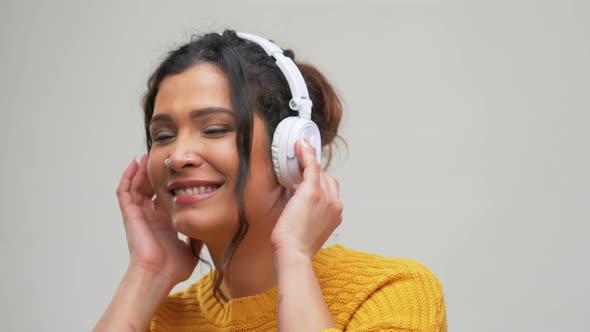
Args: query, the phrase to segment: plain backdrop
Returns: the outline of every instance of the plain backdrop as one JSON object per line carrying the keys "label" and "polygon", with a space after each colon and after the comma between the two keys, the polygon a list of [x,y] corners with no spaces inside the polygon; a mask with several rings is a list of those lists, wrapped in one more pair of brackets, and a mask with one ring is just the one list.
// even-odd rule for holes
{"label": "plain backdrop", "polygon": [[[351,248],[389,256],[410,257],[428,266],[444,285],[450,331],[586,331],[590,307],[589,225],[590,219],[590,133],[590,1],[470,1],[234,1],[3,1],[0,5],[0,148],[1,157],[0,242],[0,319],[3,331],[89,331],[105,310],[127,266],[128,252],[115,193],[120,174],[133,157],[140,157],[145,148],[140,102],[149,74],[170,49],[189,40],[191,35],[228,28],[259,34],[295,51],[297,60],[314,63],[331,80],[344,100],[345,111],[341,134],[349,145],[336,159],[330,172],[340,180],[346,219],[328,244],[338,242]],[[175,289],[182,289],[209,269],[205,267]]]}

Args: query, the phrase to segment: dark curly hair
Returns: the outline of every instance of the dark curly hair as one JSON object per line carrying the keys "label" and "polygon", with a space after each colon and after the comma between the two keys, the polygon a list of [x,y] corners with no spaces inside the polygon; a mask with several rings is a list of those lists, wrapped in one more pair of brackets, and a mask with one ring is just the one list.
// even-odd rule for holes
{"label": "dark curly hair", "polygon": [[[168,76],[180,73],[199,63],[211,63],[219,67],[227,76],[229,83],[231,100],[235,114],[236,126],[236,142],[240,163],[234,192],[237,200],[239,220],[231,240],[224,254],[222,265],[215,270],[214,294],[217,299],[219,294],[225,298],[218,290],[224,274],[236,249],[248,231],[249,223],[245,215],[243,194],[249,170],[253,127],[253,112],[257,112],[265,122],[269,143],[272,139],[272,135],[279,122],[286,117],[296,115],[288,106],[291,95],[287,81],[272,57],[268,56],[261,47],[254,43],[239,38],[233,30],[225,30],[222,34],[210,33],[200,36],[193,35],[191,41],[171,51],[149,78],[143,104],[147,148],[148,154],[151,149],[152,141],[149,130],[149,124],[153,114],[156,97],[162,80]],[[333,153],[333,145],[342,115],[341,103],[330,83],[316,68],[308,64],[296,63],[304,78],[313,104],[312,120],[318,125],[321,134],[325,168],[329,166]],[[293,51],[285,49],[284,54],[294,60],[295,56]],[[286,198],[289,194],[285,188],[282,197]],[[270,143],[268,149],[270,154]]]}

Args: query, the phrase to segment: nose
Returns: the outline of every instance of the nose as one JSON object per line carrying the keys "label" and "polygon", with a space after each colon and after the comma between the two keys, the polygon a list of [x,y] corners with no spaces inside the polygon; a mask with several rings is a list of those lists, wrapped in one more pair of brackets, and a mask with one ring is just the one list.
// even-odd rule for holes
{"label": "nose", "polygon": [[184,169],[191,168],[198,168],[203,164],[203,160],[201,156],[197,153],[193,151],[182,150],[173,152],[169,158],[168,167],[176,172],[180,172]]}
{"label": "nose", "polygon": [[179,172],[193,168],[199,168],[203,163],[203,153],[206,148],[205,143],[200,139],[198,134],[190,127],[185,129],[179,130],[173,144],[170,145],[168,161],[165,161],[165,165],[172,171]]}

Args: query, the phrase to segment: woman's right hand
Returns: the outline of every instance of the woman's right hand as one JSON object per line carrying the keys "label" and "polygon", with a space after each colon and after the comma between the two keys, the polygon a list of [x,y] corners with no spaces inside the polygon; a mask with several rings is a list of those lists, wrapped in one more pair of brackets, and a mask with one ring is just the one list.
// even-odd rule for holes
{"label": "woman's right hand", "polygon": [[201,241],[188,238],[186,242],[181,241],[172,226],[170,218],[156,197],[153,201],[154,191],[147,175],[147,155],[143,154],[139,165],[134,159],[122,175],[117,191],[117,195],[124,223],[130,256],[129,270],[138,270],[151,273],[170,283],[170,287],[189,278],[197,264],[198,260],[193,253],[199,254],[202,247]]}
{"label": "woman's right hand", "polygon": [[143,155],[139,165],[134,159],[122,175],[117,191],[118,198],[123,218],[130,255],[129,267],[107,309],[95,327],[93,331],[146,331],[155,312],[174,286],[178,283],[189,278],[199,260],[191,252],[194,250],[197,256],[202,247],[202,242],[189,239],[186,243],[178,239],[177,232],[173,229],[170,218],[156,199],[152,200],[154,193],[147,175],[147,156]]}

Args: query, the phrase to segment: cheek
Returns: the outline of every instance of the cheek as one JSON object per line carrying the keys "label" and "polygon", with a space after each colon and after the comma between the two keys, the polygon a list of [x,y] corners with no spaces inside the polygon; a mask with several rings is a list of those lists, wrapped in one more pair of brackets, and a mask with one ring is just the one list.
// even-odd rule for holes
{"label": "cheek", "polygon": [[271,208],[280,196],[282,186],[276,180],[270,154],[267,148],[266,142],[262,141],[258,141],[253,143],[251,158],[251,169],[246,188],[246,199],[251,207],[258,211],[250,211],[255,215],[264,214],[268,213]]}
{"label": "cheek", "polygon": [[257,121],[254,132],[251,155],[251,182],[254,190],[259,190],[261,193],[274,192],[279,185],[275,178],[271,155],[269,138],[266,133],[261,121]]}
{"label": "cheek", "polygon": [[235,184],[237,177],[239,167],[240,159],[235,145],[234,140],[228,140],[222,143],[210,146],[207,150],[202,152],[202,157],[207,165],[204,165],[208,173],[214,172],[222,175],[233,185]]}
{"label": "cheek", "polygon": [[[153,155],[154,154],[149,154],[148,156],[147,171],[148,178],[153,189],[154,188],[158,188],[157,184],[162,175],[161,173],[162,171],[161,167],[159,167],[158,162],[158,158]],[[157,190],[155,194],[158,194]]]}

